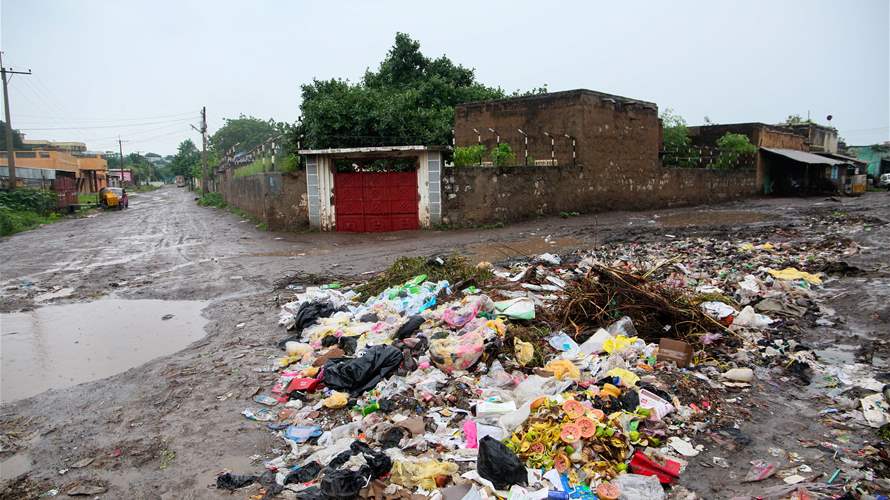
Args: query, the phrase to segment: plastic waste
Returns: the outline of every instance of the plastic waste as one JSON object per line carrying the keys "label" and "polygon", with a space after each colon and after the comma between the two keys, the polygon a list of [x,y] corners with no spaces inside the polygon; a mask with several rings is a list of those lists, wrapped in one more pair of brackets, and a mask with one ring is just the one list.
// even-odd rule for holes
{"label": "plastic waste", "polygon": [[414,335],[419,329],[421,325],[426,321],[424,317],[416,315],[409,318],[406,322],[401,325],[394,336],[395,339],[400,340]]}
{"label": "plastic waste", "polygon": [[656,477],[659,482],[665,484],[669,484],[678,478],[680,473],[681,464],[673,460],[667,459],[662,461],[658,461],[650,457],[640,450],[636,450],[633,455],[629,467],[632,472],[643,475]]}
{"label": "plastic waste", "polygon": [[520,297],[512,299],[493,303],[496,313],[501,314],[513,319],[527,320],[531,320],[535,318],[535,308],[534,303],[530,298],[524,297]]}
{"label": "plastic waste", "polygon": [[484,338],[477,330],[461,335],[453,334],[445,338],[432,340],[429,349],[429,354],[433,363],[444,372],[450,373],[456,370],[466,370],[473,366],[481,357],[484,351]]}
{"label": "plastic waste", "polygon": [[435,490],[438,486],[437,478],[444,476],[452,476],[458,472],[458,466],[454,463],[435,460],[425,460],[418,462],[413,462],[398,460],[393,464],[391,478],[392,482],[410,489],[419,487],[429,491]]}
{"label": "plastic waste", "polygon": [[612,480],[611,484],[620,490],[620,500],[664,500],[666,497],[664,490],[657,477],[637,474],[622,474]]}
{"label": "plastic waste", "polygon": [[716,319],[720,320],[732,315],[736,314],[736,310],[734,308],[723,302],[717,301],[708,301],[700,303],[700,307],[703,312]]}
{"label": "plastic waste", "polygon": [[624,316],[617,321],[609,325],[607,328],[608,333],[613,336],[637,337],[638,335],[637,331],[634,326],[631,318],[627,316]]}
{"label": "plastic waste", "polygon": [[645,389],[640,389],[639,394],[639,406],[651,411],[649,418],[651,420],[660,420],[673,411],[675,410],[674,406],[667,401],[655,394]]}
{"label": "plastic waste", "polygon": [[389,377],[396,371],[403,360],[403,354],[398,348],[388,345],[368,347],[361,357],[347,360],[341,359],[328,361],[324,366],[323,373],[323,380],[326,386],[339,391],[344,391],[355,397],[376,386],[380,381]]}
{"label": "plastic waste", "polygon": [[291,483],[306,483],[312,481],[317,478],[322,468],[318,462],[313,461],[298,467],[294,467],[288,472],[283,481],[284,486]]}
{"label": "plastic waste", "polygon": [[561,258],[557,255],[549,253],[545,253],[539,255],[535,258],[533,262],[538,263],[545,263],[554,266],[561,265]]}
{"label": "plastic waste", "polygon": [[624,351],[640,339],[636,337],[629,337],[620,334],[607,340],[603,344],[603,350],[608,353],[611,354]]}
{"label": "plastic waste", "polygon": [[311,438],[321,436],[322,432],[321,428],[317,426],[290,425],[285,430],[284,437],[289,440],[298,443],[303,443],[311,439]]}
{"label": "plastic waste", "polygon": [[526,486],[528,475],[525,467],[521,460],[507,447],[490,436],[486,436],[479,441],[479,452],[477,460],[477,471],[481,477],[490,481],[499,490],[506,490],[512,485]]}
{"label": "plastic waste", "polygon": [[580,379],[580,369],[570,361],[565,359],[556,359],[549,362],[544,368],[544,370],[553,373],[555,378],[558,380],[562,380],[565,378],[576,380]]}
{"label": "plastic waste", "polygon": [[533,344],[523,341],[517,337],[514,337],[514,353],[516,360],[521,366],[525,366],[531,362],[532,362],[535,353]]}
{"label": "plastic waste", "polygon": [[334,409],[345,407],[348,402],[348,394],[343,392],[334,391],[329,397],[322,400],[323,407]]}
{"label": "plastic waste", "polygon": [[813,274],[797,270],[796,268],[789,267],[781,270],[767,269],[767,272],[772,276],[777,279],[793,281],[798,280],[803,280],[812,285],[822,285],[821,274]]}
{"label": "plastic waste", "polygon": [[764,315],[756,313],[753,307],[749,306],[745,306],[734,319],[732,323],[732,327],[764,328],[772,324],[774,320]]}
{"label": "plastic waste", "polygon": [[720,375],[725,379],[737,382],[741,382],[750,383],[754,378],[754,373],[752,369],[748,368],[733,368]]}
{"label": "plastic waste", "polygon": [[565,359],[576,359],[581,351],[579,345],[569,336],[564,332],[558,332],[558,333],[549,338],[548,341],[549,345],[555,349],[562,352]]}
{"label": "plastic waste", "polygon": [[447,308],[442,315],[442,321],[453,327],[461,327],[465,325],[475,318],[480,311],[485,312],[490,312],[494,309],[494,305],[488,296],[479,294],[481,295],[471,296],[465,298],[460,305]]}
{"label": "plastic waste", "polygon": [[631,387],[635,386],[640,379],[640,377],[626,369],[622,368],[613,368],[607,372],[607,375],[613,377],[618,377],[622,386],[627,387]]}
{"label": "plastic waste", "polygon": [[476,406],[476,416],[480,418],[497,417],[514,412],[517,409],[514,401],[502,402],[480,401]]}
{"label": "plastic waste", "polygon": [[584,356],[588,356],[592,354],[604,352],[603,346],[605,342],[613,337],[607,330],[600,328],[589,338],[580,345],[579,349]]}
{"label": "plastic waste", "polygon": [[258,476],[250,475],[239,475],[226,472],[218,476],[216,482],[216,487],[219,489],[223,489],[231,491],[253,484],[256,480]]}
{"label": "plastic waste", "polygon": [[[392,465],[392,461],[386,454],[372,449],[366,444],[360,441],[354,441],[350,446],[349,450],[343,452],[334,457],[330,464],[322,470],[322,478],[319,485],[320,490],[329,498],[355,498],[361,489],[365,487],[369,482],[390,472]],[[365,462],[355,470],[348,465],[352,456],[361,455]]]}
{"label": "plastic waste", "polygon": [[753,460],[751,470],[750,468],[742,482],[755,482],[764,480],[775,474],[778,466],[777,464],[761,460]]}

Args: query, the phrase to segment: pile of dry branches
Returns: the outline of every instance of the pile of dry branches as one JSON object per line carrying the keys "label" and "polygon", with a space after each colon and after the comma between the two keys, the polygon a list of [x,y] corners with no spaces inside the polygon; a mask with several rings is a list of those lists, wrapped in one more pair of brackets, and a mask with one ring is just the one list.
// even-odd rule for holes
{"label": "pile of dry branches", "polygon": [[552,319],[574,335],[577,341],[583,341],[600,327],[604,327],[624,316],[630,316],[640,336],[648,341],[656,341],[661,337],[671,337],[691,341],[708,332],[724,331],[725,327],[703,313],[693,298],[676,289],[651,281],[645,277],[595,264],[588,273],[567,288],[565,297],[556,305]]}

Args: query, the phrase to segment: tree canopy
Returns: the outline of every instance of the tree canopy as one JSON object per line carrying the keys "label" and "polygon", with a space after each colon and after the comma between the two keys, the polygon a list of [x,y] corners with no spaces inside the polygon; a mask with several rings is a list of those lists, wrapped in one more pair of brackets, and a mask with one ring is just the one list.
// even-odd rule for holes
{"label": "tree canopy", "polygon": [[[19,150],[23,149],[23,139],[22,135],[19,130],[13,128],[12,132],[13,136],[13,145],[15,149]],[[6,121],[0,121],[0,150],[6,151],[7,149],[5,130],[6,126]]]}
{"label": "tree canopy", "polygon": [[387,145],[422,144],[450,144],[455,104],[504,97],[504,92],[499,88],[488,87],[476,81],[474,70],[455,64],[444,55],[433,60],[421,53],[419,43],[406,34],[397,32],[394,44],[376,71],[367,70],[359,84],[342,79],[316,80],[302,86],[302,123],[296,127],[295,133],[301,135],[303,144],[316,148]]}
{"label": "tree canopy", "polygon": [[170,165],[173,175],[181,175],[187,177],[193,177],[193,172],[195,168],[200,166],[201,156],[199,151],[194,143],[191,139],[186,139],[180,143]]}
{"label": "tree canopy", "polygon": [[237,118],[227,118],[223,126],[210,136],[210,149],[221,155],[233,147],[238,151],[249,151],[267,140],[284,132],[286,124],[276,122],[272,119],[264,120],[250,116],[241,115]]}

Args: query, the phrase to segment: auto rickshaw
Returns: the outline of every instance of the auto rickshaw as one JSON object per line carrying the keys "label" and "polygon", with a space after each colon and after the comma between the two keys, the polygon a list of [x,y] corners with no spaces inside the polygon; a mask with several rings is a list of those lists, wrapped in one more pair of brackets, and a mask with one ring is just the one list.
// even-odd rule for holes
{"label": "auto rickshaw", "polygon": [[125,189],[117,187],[103,187],[98,194],[98,200],[99,206],[105,209],[115,209],[120,210],[128,208],[128,197]]}

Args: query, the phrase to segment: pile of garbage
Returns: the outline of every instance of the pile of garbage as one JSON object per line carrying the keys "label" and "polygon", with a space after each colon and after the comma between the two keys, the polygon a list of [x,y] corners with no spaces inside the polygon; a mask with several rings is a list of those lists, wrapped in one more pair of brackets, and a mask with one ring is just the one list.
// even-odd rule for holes
{"label": "pile of garbage", "polygon": [[[265,464],[262,475],[220,474],[216,486],[233,491],[257,482],[262,488],[257,498],[511,498],[660,499],[674,485],[703,446],[694,442],[707,433],[715,440],[738,438],[732,418],[744,418],[745,391],[757,377],[775,371],[794,374],[801,382],[828,371],[811,352],[797,346],[789,333],[800,321],[831,321],[832,311],[819,305],[814,294],[822,282],[821,274],[805,271],[815,260],[766,242],[733,246],[727,242],[676,240],[658,248],[630,245],[562,256],[546,254],[500,267],[460,263],[460,277],[449,281],[447,269],[457,261],[442,258],[400,263],[395,284],[378,276],[366,285],[305,287],[280,309],[281,356],[271,362],[279,380],[242,413],[279,436],[287,450]],[[889,416],[886,404],[879,392],[864,399],[859,418],[871,425]],[[405,278],[406,270],[427,270],[432,271]],[[833,374],[852,384],[850,373]],[[734,398],[721,397],[725,391],[737,391]],[[685,259],[665,259],[663,255],[683,255]]]}

